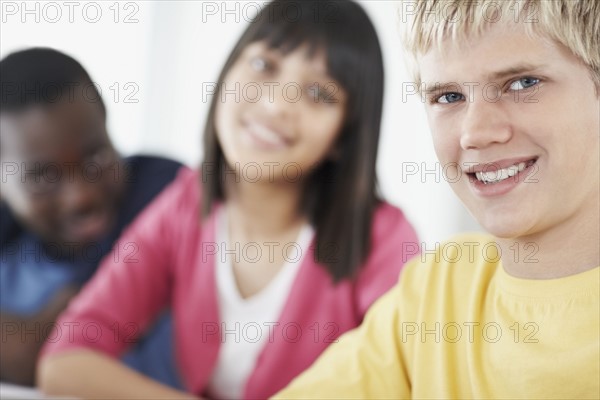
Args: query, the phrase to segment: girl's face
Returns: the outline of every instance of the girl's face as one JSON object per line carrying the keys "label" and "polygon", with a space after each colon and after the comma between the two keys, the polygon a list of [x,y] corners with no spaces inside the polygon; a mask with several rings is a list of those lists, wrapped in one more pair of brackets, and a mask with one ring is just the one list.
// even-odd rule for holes
{"label": "girl's face", "polygon": [[327,73],[325,54],[317,52],[309,58],[308,45],[302,45],[285,55],[277,49],[271,49],[263,42],[256,42],[247,46],[226,76],[220,90],[215,116],[217,135],[229,167],[234,169],[244,180],[270,182],[282,181],[294,182],[308,175],[310,168],[333,155],[334,144],[343,126],[347,94]]}

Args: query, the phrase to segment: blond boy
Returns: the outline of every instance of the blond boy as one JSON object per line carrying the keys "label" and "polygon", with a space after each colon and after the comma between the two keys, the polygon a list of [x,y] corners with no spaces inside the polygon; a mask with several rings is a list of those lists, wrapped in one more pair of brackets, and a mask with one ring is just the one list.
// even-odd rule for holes
{"label": "blond boy", "polygon": [[600,141],[600,3],[594,0],[468,1],[417,0],[403,3],[401,17],[409,19],[405,45],[415,64],[414,79],[422,92],[438,160],[461,178],[449,180],[452,188],[490,235],[463,235],[441,245],[437,253],[419,256],[406,266],[396,287],[374,305],[361,327],[342,337],[306,372],[275,397],[281,398],[600,398],[600,199]]}

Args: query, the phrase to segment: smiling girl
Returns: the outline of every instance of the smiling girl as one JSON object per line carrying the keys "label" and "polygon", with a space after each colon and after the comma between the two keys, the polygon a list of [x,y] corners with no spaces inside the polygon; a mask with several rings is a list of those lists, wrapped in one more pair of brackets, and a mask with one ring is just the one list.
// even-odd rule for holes
{"label": "smiling girl", "polygon": [[[241,37],[225,64],[209,112],[204,140],[205,157],[200,171],[182,171],[176,181],[133,224],[120,241],[134,244],[138,252],[128,259],[115,253],[104,261],[99,273],[58,322],[56,330],[69,326],[70,333],[47,345],[39,367],[39,381],[44,392],[81,397],[124,398],[189,398],[188,395],[147,379],[115,361],[166,305],[172,309],[176,363],[189,394],[221,398],[267,398],[310,365],[340,334],[359,325],[370,305],[397,281],[398,274],[407,257],[416,251],[417,237],[400,210],[377,198],[375,169],[383,96],[382,54],[374,28],[364,11],[353,2],[275,1],[263,9]],[[297,11],[293,18],[285,11],[292,5]]]}

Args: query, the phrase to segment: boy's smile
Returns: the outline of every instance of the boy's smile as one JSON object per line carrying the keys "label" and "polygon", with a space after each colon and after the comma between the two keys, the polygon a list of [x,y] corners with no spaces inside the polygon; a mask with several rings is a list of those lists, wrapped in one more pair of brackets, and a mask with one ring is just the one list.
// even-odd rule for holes
{"label": "boy's smile", "polygon": [[555,42],[527,33],[521,24],[496,23],[476,38],[458,46],[448,40],[438,49],[434,48],[418,59],[426,97],[426,108],[438,158],[443,165],[455,165],[462,178],[450,183],[454,190],[486,230],[499,237],[518,237],[541,233],[566,221],[584,221],[598,200],[599,162],[599,98],[588,68],[565,47]]}
{"label": "boy's smile", "polygon": [[463,169],[467,174],[475,192],[481,196],[486,197],[497,196],[505,194],[522,182],[532,182],[534,178],[529,180],[527,178],[535,174],[537,157],[520,157],[516,158],[500,160],[485,163],[477,163],[473,165],[464,164]]}

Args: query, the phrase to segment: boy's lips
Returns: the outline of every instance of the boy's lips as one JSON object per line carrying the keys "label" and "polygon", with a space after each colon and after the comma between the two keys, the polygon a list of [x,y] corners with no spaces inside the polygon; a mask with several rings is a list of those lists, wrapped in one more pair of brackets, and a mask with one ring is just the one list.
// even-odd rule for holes
{"label": "boy's lips", "polygon": [[109,227],[110,220],[109,213],[105,210],[96,210],[85,214],[85,215],[75,217],[70,219],[63,225],[66,236],[77,242],[89,242],[98,239],[106,233]]}
{"label": "boy's lips", "polygon": [[534,167],[538,161],[538,157],[521,157],[519,158],[507,159],[486,163],[482,163],[472,164],[466,169],[470,184],[475,193],[483,197],[490,197],[499,196],[507,193],[521,183],[526,181],[527,177],[536,170]]}
{"label": "boy's lips", "polygon": [[480,172],[492,172],[508,168],[512,166],[517,166],[521,163],[526,163],[526,164],[537,161],[538,156],[526,156],[522,157],[517,157],[513,158],[487,162],[463,162],[462,164],[465,168],[462,169],[469,174],[474,174]]}

